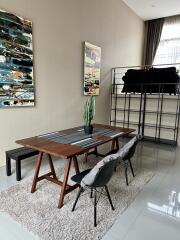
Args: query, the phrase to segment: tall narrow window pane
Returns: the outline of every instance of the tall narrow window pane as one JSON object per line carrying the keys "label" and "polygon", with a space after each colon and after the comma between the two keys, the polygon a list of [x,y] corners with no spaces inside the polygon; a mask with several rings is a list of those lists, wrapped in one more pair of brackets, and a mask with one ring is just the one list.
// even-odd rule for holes
{"label": "tall narrow window pane", "polygon": [[153,64],[157,65],[160,64],[167,64],[180,63],[180,21],[179,23],[169,24],[170,23],[165,23],[164,28],[163,26],[162,34],[160,42]]}

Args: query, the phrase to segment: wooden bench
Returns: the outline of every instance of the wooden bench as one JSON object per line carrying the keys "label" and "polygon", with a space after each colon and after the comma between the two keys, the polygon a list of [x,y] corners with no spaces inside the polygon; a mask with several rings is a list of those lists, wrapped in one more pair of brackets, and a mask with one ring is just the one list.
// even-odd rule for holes
{"label": "wooden bench", "polygon": [[11,159],[15,160],[16,162],[16,180],[19,181],[21,180],[21,160],[23,160],[30,157],[37,155],[39,152],[39,151],[24,147],[20,147],[22,148],[13,149],[13,150],[6,151],[6,170],[7,176],[10,176],[11,174]]}

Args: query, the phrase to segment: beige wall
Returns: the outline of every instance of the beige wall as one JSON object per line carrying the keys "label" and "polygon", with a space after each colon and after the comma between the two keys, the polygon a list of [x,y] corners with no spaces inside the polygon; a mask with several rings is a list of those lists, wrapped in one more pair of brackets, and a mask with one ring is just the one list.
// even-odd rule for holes
{"label": "beige wall", "polygon": [[5,151],[18,146],[14,143],[16,139],[28,137],[48,131],[53,131],[82,124],[82,110],[85,99],[82,93],[82,82],[83,50],[82,46],[83,41],[88,41],[94,44],[102,47],[102,60],[101,93],[97,100],[97,107],[96,122],[103,123],[108,123],[109,119],[110,89],[110,70],[112,66],[125,65],[140,64],[141,62],[144,23],[120,0],[12,0],[0,0],[0,8],[29,19],[33,20],[34,63],[35,67],[36,93],[36,107],[32,108],[24,108],[0,109],[0,165],[3,165],[5,160]]}

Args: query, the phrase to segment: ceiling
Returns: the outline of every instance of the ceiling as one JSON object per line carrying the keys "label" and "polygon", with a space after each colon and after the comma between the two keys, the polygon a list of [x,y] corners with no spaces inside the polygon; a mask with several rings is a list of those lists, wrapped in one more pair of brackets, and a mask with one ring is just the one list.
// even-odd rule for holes
{"label": "ceiling", "polygon": [[136,14],[144,20],[148,20],[153,19],[164,17],[171,16],[175,15],[180,14],[180,0],[123,0]]}

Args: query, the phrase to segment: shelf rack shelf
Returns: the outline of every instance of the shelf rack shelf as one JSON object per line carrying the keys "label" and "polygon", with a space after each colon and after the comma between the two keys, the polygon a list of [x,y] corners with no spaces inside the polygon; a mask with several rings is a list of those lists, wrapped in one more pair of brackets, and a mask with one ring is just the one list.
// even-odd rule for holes
{"label": "shelf rack shelf", "polygon": [[[115,108],[110,109],[113,111],[121,111],[119,112],[124,111],[122,112],[127,111],[128,111],[128,109],[118,108],[115,109]],[[172,112],[162,112],[162,114],[169,115],[177,116],[176,115],[176,113]],[[147,110],[146,111],[147,115],[148,113],[151,114],[157,114],[157,111]],[[131,112],[139,113],[139,110],[137,109],[131,109]],[[142,109],[141,112],[143,112]]]}
{"label": "shelf rack shelf", "polygon": [[[130,122],[127,121],[119,120],[114,121],[116,120],[111,120],[111,124],[112,122],[116,123],[114,122],[119,123],[123,123],[129,125],[127,124],[132,125],[137,125],[138,127],[139,123],[137,122],[128,121]],[[176,130],[177,128],[177,127],[165,125],[160,125],[162,126],[158,126],[158,128],[167,129]],[[144,123],[144,126],[148,127],[152,127],[152,128],[156,127],[156,124],[150,123]]]}

